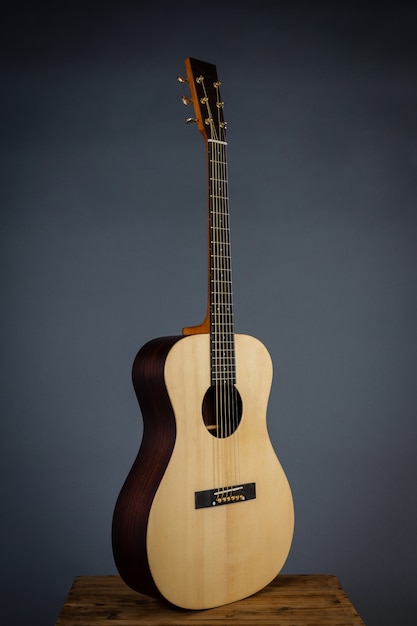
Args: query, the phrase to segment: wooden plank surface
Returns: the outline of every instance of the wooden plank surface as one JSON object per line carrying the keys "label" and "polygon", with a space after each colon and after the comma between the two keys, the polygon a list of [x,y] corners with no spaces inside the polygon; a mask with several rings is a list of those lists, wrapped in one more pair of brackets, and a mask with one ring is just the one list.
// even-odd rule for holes
{"label": "wooden plank surface", "polygon": [[256,594],[241,601],[207,610],[190,611],[176,608],[163,602],[137,593],[128,588],[118,576],[80,576],[76,577],[56,623],[55,626],[104,626],[110,624],[114,626],[197,625],[206,626],[213,624],[220,626],[232,623],[245,625],[314,626],[365,626],[363,622],[343,590],[336,576],[321,574],[317,575],[279,575],[272,583]]}

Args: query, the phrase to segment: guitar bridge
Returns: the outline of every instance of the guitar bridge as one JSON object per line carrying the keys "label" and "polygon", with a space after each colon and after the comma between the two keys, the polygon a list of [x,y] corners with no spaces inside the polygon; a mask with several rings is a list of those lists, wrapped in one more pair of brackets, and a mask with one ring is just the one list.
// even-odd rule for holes
{"label": "guitar bridge", "polygon": [[242,502],[256,498],[256,490],[255,483],[247,483],[245,484],[195,492],[195,509],[206,508],[211,508],[217,506]]}

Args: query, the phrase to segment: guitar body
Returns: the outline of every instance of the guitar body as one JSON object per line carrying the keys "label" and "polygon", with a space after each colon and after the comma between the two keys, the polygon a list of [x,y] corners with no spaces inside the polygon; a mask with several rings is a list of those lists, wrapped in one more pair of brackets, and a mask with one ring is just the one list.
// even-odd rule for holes
{"label": "guitar body", "polygon": [[[239,424],[233,433],[224,437],[213,435],[203,416],[204,399],[210,386],[210,339],[208,334],[196,334],[191,336],[166,338],[150,342],[138,353],[133,370],[133,381],[144,419],[144,433],[140,450],[117,501],[113,523],[113,547],[116,564],[126,583],[137,591],[161,597],[178,606],[190,609],[203,609],[232,602],[252,594],[264,587],[277,575],[286,559],[292,540],[294,521],[292,498],[288,481],[271,445],[266,424],[266,412],[272,377],[272,364],[268,352],[261,342],[247,335],[235,334],[236,368],[236,388],[241,398],[241,414]],[[211,492],[220,485],[226,486],[254,485],[255,497],[197,507],[196,494]]]}

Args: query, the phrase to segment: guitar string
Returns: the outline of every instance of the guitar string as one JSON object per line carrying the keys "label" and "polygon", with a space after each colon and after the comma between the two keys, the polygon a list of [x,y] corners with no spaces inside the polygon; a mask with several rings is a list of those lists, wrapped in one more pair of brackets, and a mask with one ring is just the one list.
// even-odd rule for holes
{"label": "guitar string", "polygon": [[[211,148],[212,178],[211,182],[212,188],[212,220],[213,224],[212,235],[213,271],[213,281],[212,288],[214,297],[213,299],[214,313],[213,322],[214,322],[212,342],[212,355],[213,377],[215,399],[215,403],[217,447],[219,451],[224,448],[223,441],[224,436],[223,389],[221,378],[222,369],[221,356],[219,341],[223,330],[222,326],[221,303],[219,284],[220,273],[219,224],[219,193],[218,188],[219,144],[213,142]],[[219,479],[220,497],[224,497],[225,478],[224,474],[225,464],[219,452]],[[214,124],[211,123],[212,133],[214,134]]]}
{"label": "guitar string", "polygon": [[[231,436],[231,423],[230,406],[231,364],[228,357],[228,353],[230,338],[230,325],[228,301],[228,294],[230,290],[226,282],[227,278],[226,266],[227,256],[227,248],[225,238],[226,231],[225,216],[225,197],[223,165],[224,161],[224,147],[219,143],[218,174],[218,180],[219,214],[218,218],[219,222],[219,229],[218,233],[219,245],[219,270],[220,274],[218,284],[221,291],[221,304],[220,309],[221,317],[219,355],[222,377],[221,383],[223,420],[224,420],[224,437]],[[230,446],[224,445],[225,453],[229,453],[229,458],[225,459],[226,464],[228,468],[232,467],[230,456]],[[228,487],[235,482],[228,474],[228,478],[225,482],[226,496]]]}
{"label": "guitar string", "polygon": [[[222,286],[222,290],[225,294],[224,311],[224,324],[222,336],[224,344],[222,345],[225,365],[225,370],[227,373],[227,383],[224,388],[227,396],[224,400],[225,410],[227,411],[228,429],[228,435],[232,434],[236,426],[236,412],[234,387],[235,379],[235,372],[233,315],[231,281],[230,225],[229,220],[230,218],[228,208],[228,179],[227,172],[226,143],[224,144],[219,144],[221,156],[219,160],[220,164],[220,177],[222,189],[220,195],[223,199],[222,213],[223,217],[222,230],[221,230],[224,254],[222,256],[222,268],[224,280]],[[234,436],[232,440],[233,449],[230,451],[232,456],[230,467],[234,465],[236,475],[237,446],[237,436]],[[220,105],[218,108],[218,123],[220,129],[221,115],[222,110]],[[235,474],[233,482],[236,485],[237,479]],[[218,102],[220,102],[220,96],[218,92]]]}
{"label": "guitar string", "polygon": [[218,312],[217,320],[216,337],[217,344],[216,349],[216,373],[217,383],[216,387],[219,397],[218,402],[220,414],[220,423],[221,427],[220,436],[220,445],[223,451],[221,460],[223,464],[223,474],[222,478],[223,492],[223,497],[228,481],[228,460],[225,456],[228,450],[227,444],[225,440],[228,434],[226,394],[227,378],[227,365],[224,358],[224,339],[226,330],[225,323],[225,314],[224,277],[222,272],[224,261],[223,236],[223,231],[221,227],[221,218],[222,202],[220,184],[220,166],[221,162],[220,153],[221,149],[219,144],[217,144],[216,165],[216,190],[215,188],[216,200],[215,204],[216,210],[216,253],[217,263],[216,280]]}
{"label": "guitar string", "polygon": [[[217,279],[216,284],[220,291],[217,300],[219,306],[217,358],[218,368],[222,373],[220,384],[220,397],[219,401],[223,431],[221,434],[222,438],[232,435],[237,428],[238,414],[237,402],[234,385],[235,379],[235,362],[233,320],[233,310],[231,280],[230,227],[228,205],[228,184],[226,150],[227,142],[219,142],[216,146],[217,152],[215,162],[215,178],[217,182],[216,196],[217,232]],[[229,458],[225,460],[227,468],[234,468],[235,475],[234,480],[224,480],[223,484],[226,489],[237,482],[238,456],[238,436],[232,438],[232,449],[228,446],[224,446],[225,451],[229,450]],[[217,116],[218,128],[221,129],[221,118],[222,108],[220,104],[217,108]],[[220,103],[220,96],[217,84],[217,102]]]}
{"label": "guitar string", "polygon": [[[217,376],[216,372],[217,368],[217,339],[216,334],[218,326],[218,299],[216,274],[218,270],[217,266],[216,233],[216,229],[215,182],[216,178],[215,161],[213,154],[215,144],[211,142],[209,158],[210,168],[210,192],[211,196],[210,213],[210,234],[211,274],[210,278],[211,304],[210,350],[210,357],[211,383],[213,386],[214,395],[215,431],[213,441],[213,466],[215,475],[213,484],[217,485],[216,491],[221,494],[223,482],[219,437],[221,433],[219,398],[217,387]],[[207,105],[208,120],[213,120],[210,107],[210,103],[207,93],[205,84],[203,79],[202,86],[204,93],[204,99]],[[215,141],[213,121],[209,124],[211,131],[213,140]]]}
{"label": "guitar string", "polygon": [[[224,146],[218,143],[217,173],[218,232],[219,260],[219,272],[217,284],[220,290],[220,308],[219,343],[218,347],[219,351],[219,362],[221,374],[220,388],[222,396],[221,400],[223,427],[223,436],[227,437],[231,435],[230,412],[230,385],[231,369],[227,351],[230,339],[230,331],[228,313],[228,295],[226,267],[227,254],[227,250],[225,238],[226,229],[225,218],[225,197],[223,163],[224,163]],[[230,465],[230,459],[224,459],[228,468]],[[231,481],[226,480],[224,485],[226,489]],[[229,449],[229,446],[224,446],[226,454]]]}
{"label": "guitar string", "polygon": [[[218,483],[218,487],[221,497],[227,496],[228,488],[237,483],[239,475],[239,455],[238,436],[233,437],[232,446],[226,445],[224,440],[238,428],[239,410],[235,387],[236,377],[235,347],[234,340],[230,242],[230,227],[228,205],[228,184],[226,150],[227,143],[219,140],[213,118],[204,82],[203,87],[212,134],[210,156],[211,222],[210,235],[211,239],[212,271],[211,281],[212,303],[211,353],[212,381],[215,396],[216,438],[215,452]],[[222,106],[216,106],[218,129],[221,129]],[[217,94],[217,103],[221,102],[218,84],[214,84]],[[227,459],[220,454],[221,449],[230,453]],[[230,472],[230,468],[234,471],[234,478]]]}
{"label": "guitar string", "polygon": [[[239,412],[237,392],[237,387],[235,390],[237,372],[236,371],[236,360],[234,326],[233,289],[232,288],[232,260],[230,234],[230,215],[228,205],[227,207],[227,228],[226,232],[228,249],[227,264],[227,275],[230,282],[228,292],[229,296],[230,316],[230,335],[232,342],[230,346],[230,357],[232,361],[232,370],[233,378],[231,386],[231,415],[233,432],[236,433],[233,440],[235,449],[234,455],[235,465],[235,471],[236,475],[235,484],[240,483],[239,462],[239,438],[240,434],[236,432],[239,424]],[[224,177],[226,190],[227,204],[229,200],[229,188],[227,167],[226,148],[225,146],[225,158],[223,159],[224,167]]]}
{"label": "guitar string", "polygon": [[[237,388],[234,386],[237,382],[234,324],[234,318],[232,281],[230,226],[229,197],[229,190],[227,164],[227,143],[223,145],[222,166],[222,179],[224,182],[224,195],[226,199],[227,206],[225,208],[225,237],[227,241],[226,274],[229,287],[227,291],[228,297],[229,342],[226,353],[228,355],[232,370],[232,379],[229,387],[230,391],[230,399],[229,397],[230,408],[231,430],[234,434],[233,441],[234,449],[235,475],[235,484],[240,483],[239,433],[235,433],[238,427],[240,418],[237,394]],[[222,106],[219,91],[218,94],[218,116],[219,128],[221,128],[222,114]]]}
{"label": "guitar string", "polygon": [[218,452],[218,466],[219,470],[218,481],[218,487],[220,491],[220,497],[223,497],[223,492],[225,484],[224,469],[220,452],[224,435],[224,421],[222,413],[222,400],[220,374],[219,351],[219,332],[221,332],[221,302],[219,296],[219,275],[218,212],[218,193],[217,188],[218,182],[218,159],[217,154],[213,154],[218,150],[218,144],[212,144],[212,173],[211,171],[212,178],[211,182],[212,188],[212,223],[213,227],[211,236],[212,240],[213,268],[213,281],[212,285],[214,314],[213,318],[212,355],[213,379],[215,399],[216,433],[216,440]]}
{"label": "guitar string", "polygon": [[[232,278],[231,257],[230,224],[230,216],[228,206],[229,194],[228,183],[227,160],[226,156],[227,144],[221,145],[221,172],[222,190],[221,195],[224,199],[223,214],[223,228],[222,232],[225,252],[223,266],[223,273],[226,281],[223,287],[227,299],[226,320],[226,331],[223,336],[225,341],[224,350],[225,359],[229,368],[228,374],[230,379],[226,388],[227,392],[228,418],[228,429],[229,434],[234,434],[238,426],[239,414],[237,402],[237,397],[234,385],[236,382],[236,367],[234,334]],[[235,475],[234,484],[237,484],[239,477],[239,446],[238,444],[239,436],[237,433],[233,438],[233,459],[235,471]],[[219,117],[221,110],[219,107]]]}

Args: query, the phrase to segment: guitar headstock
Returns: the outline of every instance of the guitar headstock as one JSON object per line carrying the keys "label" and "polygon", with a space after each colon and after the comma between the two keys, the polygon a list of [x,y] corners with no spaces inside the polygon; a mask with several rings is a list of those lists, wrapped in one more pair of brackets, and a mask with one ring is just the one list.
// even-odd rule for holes
{"label": "guitar headstock", "polygon": [[191,100],[187,96],[183,96],[183,101],[185,105],[192,101],[198,127],[206,140],[212,140],[225,141],[226,123],[223,116],[223,108],[224,104],[220,96],[220,81],[218,80],[216,66],[208,63],[191,58],[185,60],[187,79],[178,79],[182,82],[188,82],[191,95]]}

